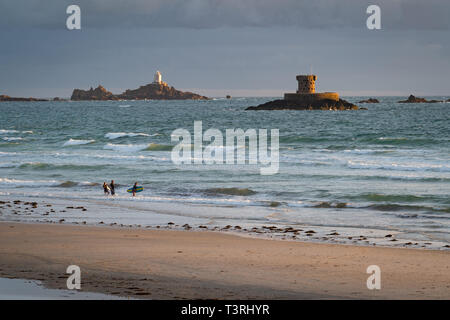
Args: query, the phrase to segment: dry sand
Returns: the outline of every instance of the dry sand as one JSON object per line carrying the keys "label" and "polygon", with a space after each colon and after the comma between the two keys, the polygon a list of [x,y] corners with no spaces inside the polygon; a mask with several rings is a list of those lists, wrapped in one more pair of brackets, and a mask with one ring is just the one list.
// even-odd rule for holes
{"label": "dry sand", "polygon": [[[65,289],[68,275],[64,273],[68,265],[74,264],[80,266],[82,274],[82,290],[151,299],[326,299],[330,298],[353,299],[450,299],[450,251],[351,246],[247,238],[216,232],[145,230],[126,228],[13,223],[1,222],[0,227],[0,277],[42,280],[48,287]],[[366,268],[370,265],[378,265],[381,269],[381,290],[368,290],[366,284],[367,277]]]}

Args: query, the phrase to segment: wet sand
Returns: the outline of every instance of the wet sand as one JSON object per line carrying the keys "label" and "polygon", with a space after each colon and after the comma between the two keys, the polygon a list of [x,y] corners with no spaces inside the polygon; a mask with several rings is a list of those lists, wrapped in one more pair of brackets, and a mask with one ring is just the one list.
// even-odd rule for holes
{"label": "wet sand", "polygon": [[39,281],[18,279],[0,278],[0,300],[119,300],[121,297],[110,295],[72,290],[50,289],[43,287]]}
{"label": "wet sand", "polygon": [[[353,299],[450,299],[450,253],[446,251],[354,246],[247,238],[219,232],[198,231],[147,230],[128,228],[15,223],[1,222],[0,227],[0,277],[40,280],[49,288],[66,289],[66,267],[72,264],[79,265],[82,273],[82,290],[131,297],[154,299]],[[367,276],[366,270],[369,265],[378,265],[381,269],[381,290],[368,290],[366,284]]]}
{"label": "wet sand", "polygon": [[[267,212],[268,221],[244,221],[237,219],[221,219],[198,217],[199,212],[210,211],[219,211],[227,208],[208,205],[202,206],[174,206],[156,202],[151,204],[151,211],[144,205],[117,201],[104,201],[80,199],[42,199],[34,197],[22,197],[14,200],[0,195],[0,221],[35,223],[49,223],[98,226],[111,226],[125,228],[154,229],[204,231],[218,231],[243,236],[278,240],[301,241],[335,244],[346,244],[362,246],[377,246],[403,248],[418,248],[449,251],[450,243],[429,236],[419,235],[420,240],[411,238],[410,234],[399,231],[394,228],[363,228],[339,226],[328,226],[305,224],[298,223],[294,224],[272,223],[271,219],[278,216],[279,212]],[[237,210],[244,215],[246,208],[230,208],[237,215]],[[224,211],[225,215],[230,214]]]}

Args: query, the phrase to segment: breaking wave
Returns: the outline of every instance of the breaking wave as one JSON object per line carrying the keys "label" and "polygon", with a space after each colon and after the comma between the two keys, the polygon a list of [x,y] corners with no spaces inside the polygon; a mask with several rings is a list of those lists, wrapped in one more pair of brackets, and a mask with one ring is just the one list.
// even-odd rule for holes
{"label": "breaking wave", "polygon": [[3,137],[2,140],[10,142],[15,141],[19,141],[24,139],[21,137]]}
{"label": "breaking wave", "polygon": [[109,150],[117,151],[122,152],[135,152],[145,150],[150,145],[146,144],[138,144],[140,145],[130,144],[127,145],[123,144],[113,144],[109,143],[104,146],[104,149]]}
{"label": "breaking wave", "polygon": [[34,132],[30,130],[25,131],[21,131],[12,129],[0,129],[0,134],[15,133],[19,133],[19,132],[27,134],[31,134]]}
{"label": "breaking wave", "polygon": [[149,144],[127,144],[129,145],[121,144],[113,144],[109,143],[103,147],[107,150],[112,150],[122,152],[128,152],[149,151],[171,151],[173,147],[169,145],[162,145],[153,143]]}
{"label": "breaking wave", "polygon": [[101,184],[94,182],[87,181],[78,182],[67,180],[68,181],[46,180],[24,180],[4,178],[0,178],[0,186],[14,187],[18,188],[25,187],[57,187],[68,188],[78,186],[88,187],[93,186],[97,186]]}
{"label": "breaking wave", "polygon": [[148,134],[142,133],[138,133],[128,132],[130,133],[124,132],[117,132],[115,133],[109,133],[105,134],[105,137],[112,140],[124,137],[128,137],[143,136],[151,136]]}
{"label": "breaking wave", "polygon": [[431,171],[446,172],[450,172],[450,165],[438,164],[431,164],[409,163],[402,164],[398,163],[394,163],[384,164],[373,162],[355,161],[349,160],[347,163],[347,167],[354,169],[380,169],[387,170],[410,171]]}
{"label": "breaking wave", "polygon": [[25,187],[32,186],[36,187],[53,186],[59,182],[55,180],[23,180],[4,178],[0,178],[0,185],[6,185],[9,187]]}
{"label": "breaking wave", "polygon": [[84,140],[70,139],[64,143],[63,146],[70,146],[81,145],[90,144],[96,141],[94,140]]}
{"label": "breaking wave", "polygon": [[0,129],[0,130],[0,134],[11,133],[15,133],[20,132],[16,130]]}
{"label": "breaking wave", "polygon": [[227,195],[244,196],[248,196],[256,194],[256,192],[248,188],[237,188],[234,187],[230,188],[213,188],[202,190],[203,193],[211,195]]}

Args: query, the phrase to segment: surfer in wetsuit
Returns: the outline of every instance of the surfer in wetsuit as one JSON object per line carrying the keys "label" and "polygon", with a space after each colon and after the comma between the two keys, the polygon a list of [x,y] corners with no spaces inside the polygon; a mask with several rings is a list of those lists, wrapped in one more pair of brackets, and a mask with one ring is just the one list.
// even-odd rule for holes
{"label": "surfer in wetsuit", "polygon": [[111,193],[112,196],[116,195],[115,194],[115,185],[114,180],[111,180],[111,182],[109,186]]}
{"label": "surfer in wetsuit", "polygon": [[133,184],[132,193],[133,198],[136,194],[137,190],[137,182],[135,182],[134,186]]}
{"label": "surfer in wetsuit", "polygon": [[109,195],[110,188],[109,187],[105,181],[103,185],[104,193],[105,195]]}

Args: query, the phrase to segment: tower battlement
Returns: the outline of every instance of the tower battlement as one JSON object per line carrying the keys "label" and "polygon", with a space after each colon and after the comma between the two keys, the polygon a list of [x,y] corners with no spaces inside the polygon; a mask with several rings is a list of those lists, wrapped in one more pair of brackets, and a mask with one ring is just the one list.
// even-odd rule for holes
{"label": "tower battlement", "polygon": [[315,82],[318,76],[314,75],[297,75],[296,78],[298,82],[298,88],[297,93],[315,93]]}

